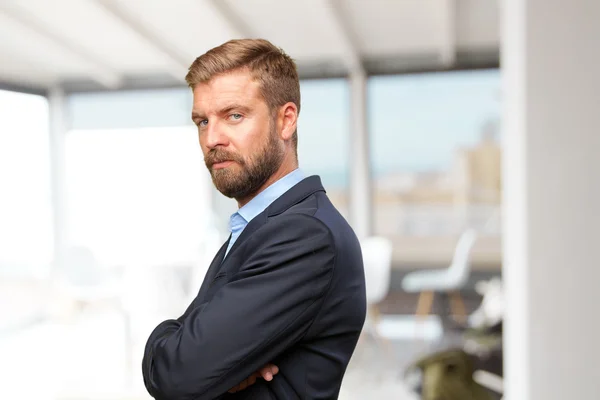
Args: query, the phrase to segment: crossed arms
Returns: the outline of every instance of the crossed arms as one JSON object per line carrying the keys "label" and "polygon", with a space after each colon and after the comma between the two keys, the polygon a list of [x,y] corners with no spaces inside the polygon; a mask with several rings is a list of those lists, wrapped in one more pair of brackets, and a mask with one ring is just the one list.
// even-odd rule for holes
{"label": "crossed arms", "polygon": [[158,325],[151,334],[146,345],[142,367],[144,382],[149,393],[159,400],[198,399],[216,399],[275,359],[300,340],[308,330],[320,308],[321,302],[329,285],[334,265],[335,253],[331,235],[327,227],[315,218],[300,214],[293,214],[279,217],[266,223],[248,239],[257,248],[225,286],[218,290],[210,302],[191,306],[179,320],[167,320]]}

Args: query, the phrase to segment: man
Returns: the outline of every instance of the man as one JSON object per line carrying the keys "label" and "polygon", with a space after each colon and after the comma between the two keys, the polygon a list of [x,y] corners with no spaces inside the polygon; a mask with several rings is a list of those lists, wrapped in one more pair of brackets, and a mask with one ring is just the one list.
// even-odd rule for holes
{"label": "man", "polygon": [[364,275],[360,245],[353,231],[329,200],[317,176],[305,178],[298,167],[297,150],[297,120],[300,107],[300,89],[296,67],[291,58],[266,40],[234,40],[208,51],[192,64],[186,79],[193,91],[193,121],[197,125],[200,145],[214,184],[221,193],[238,201],[239,209],[230,219],[231,236],[214,258],[196,298],[180,318],[162,322],[151,334],[146,345],[143,363],[144,382],[150,394],[157,399],[334,399],[338,397],[342,379],[364,323],[366,308]]}

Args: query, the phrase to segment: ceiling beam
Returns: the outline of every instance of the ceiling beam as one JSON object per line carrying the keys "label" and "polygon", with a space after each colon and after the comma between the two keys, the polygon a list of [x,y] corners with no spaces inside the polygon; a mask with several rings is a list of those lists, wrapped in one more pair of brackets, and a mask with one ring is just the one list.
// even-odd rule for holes
{"label": "ceiling beam", "polygon": [[[363,66],[367,76],[404,75],[408,74],[412,75],[453,71],[469,71],[497,69],[500,67],[499,58],[499,51],[496,47],[491,49],[465,50],[457,50],[455,63],[450,67],[442,67],[439,60],[439,51],[433,51],[425,54],[421,53],[404,54],[392,57],[388,56],[370,56],[363,57]],[[324,62],[298,63],[298,71],[301,80],[326,79],[341,79],[348,78],[347,67],[338,60],[332,60]],[[169,77],[160,75],[161,76],[133,77],[125,76],[119,90],[186,89],[185,85]],[[107,90],[95,83],[87,81],[70,81],[61,84],[66,94],[79,93],[99,92]],[[11,86],[3,86],[0,76],[0,89],[9,89]]]}
{"label": "ceiling beam", "polygon": [[457,23],[457,7],[456,0],[443,0],[440,2],[441,6],[442,20],[440,32],[440,61],[444,67],[451,67],[456,63],[457,39],[456,25]]}
{"label": "ceiling beam", "polygon": [[207,3],[211,5],[214,9],[228,25],[233,37],[242,39],[243,38],[256,38],[255,33],[252,29],[235,11],[225,0],[209,0]]}
{"label": "ceiling beam", "polygon": [[165,39],[135,17],[125,10],[123,6],[116,1],[112,0],[96,0],[106,11],[135,33],[145,41],[164,57],[167,62],[168,67],[166,72],[179,81],[183,82],[191,62],[185,56],[178,52],[172,43],[168,43]]}
{"label": "ceiling beam", "polygon": [[43,22],[43,20],[24,8],[19,6],[17,2],[0,1],[0,11],[4,12],[6,16],[19,23],[27,29],[33,31],[35,34],[40,35],[51,41],[56,45],[82,61],[89,66],[90,70],[89,72],[91,79],[105,87],[111,89],[117,88],[120,84],[121,78],[120,74],[113,68],[108,65],[100,58],[90,53],[81,45],[75,40],[54,30]]}
{"label": "ceiling beam", "polygon": [[356,44],[355,33],[350,24],[344,16],[341,0],[323,0],[323,11],[327,18],[330,22],[330,26],[335,30],[343,56],[343,61],[350,74],[357,73],[364,74],[364,69],[360,55]]}
{"label": "ceiling beam", "polygon": [[47,96],[48,92],[47,88],[41,87],[43,86],[28,85],[20,83],[14,83],[3,80],[2,81],[0,77],[0,90],[10,91],[15,92],[29,94],[44,96]]}

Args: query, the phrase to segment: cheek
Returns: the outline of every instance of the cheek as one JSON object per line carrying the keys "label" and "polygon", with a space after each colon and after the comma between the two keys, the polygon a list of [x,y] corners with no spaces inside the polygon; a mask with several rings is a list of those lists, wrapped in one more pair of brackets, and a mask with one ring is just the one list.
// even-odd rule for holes
{"label": "cheek", "polygon": [[270,131],[268,126],[258,125],[251,130],[243,137],[243,143],[239,143],[241,144],[248,154],[253,154],[262,149],[269,140]]}
{"label": "cheek", "polygon": [[206,155],[208,151],[208,149],[206,145],[205,141],[199,134],[198,137],[198,142],[201,150],[204,156],[205,155]]}
{"label": "cheek", "polygon": [[229,150],[245,157],[251,154],[253,150],[256,146],[256,142],[260,139],[259,138],[246,131],[230,138],[228,148]]}
{"label": "cheek", "polygon": [[254,140],[249,140],[242,145],[242,147],[238,147],[239,150],[238,153],[247,163],[254,163],[258,154],[261,150],[262,145],[262,141],[258,138],[252,139]]}
{"label": "cheek", "polygon": [[200,144],[200,148],[203,156],[207,156],[206,155],[208,151],[208,150],[204,145]]}

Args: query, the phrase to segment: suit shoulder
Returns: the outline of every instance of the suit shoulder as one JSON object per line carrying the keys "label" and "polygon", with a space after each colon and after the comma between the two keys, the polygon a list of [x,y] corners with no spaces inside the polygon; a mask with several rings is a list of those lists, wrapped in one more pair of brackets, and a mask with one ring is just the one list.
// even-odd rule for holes
{"label": "suit shoulder", "polygon": [[314,216],[318,210],[320,205],[318,199],[316,195],[312,195],[308,197],[286,209],[286,210],[279,214],[279,216],[299,214],[310,216]]}
{"label": "suit shoulder", "polygon": [[289,211],[269,218],[265,227],[270,230],[283,231],[295,231],[298,236],[311,235],[317,235],[332,238],[332,232],[329,226],[320,219],[315,216],[316,212],[299,212],[288,210]]}

